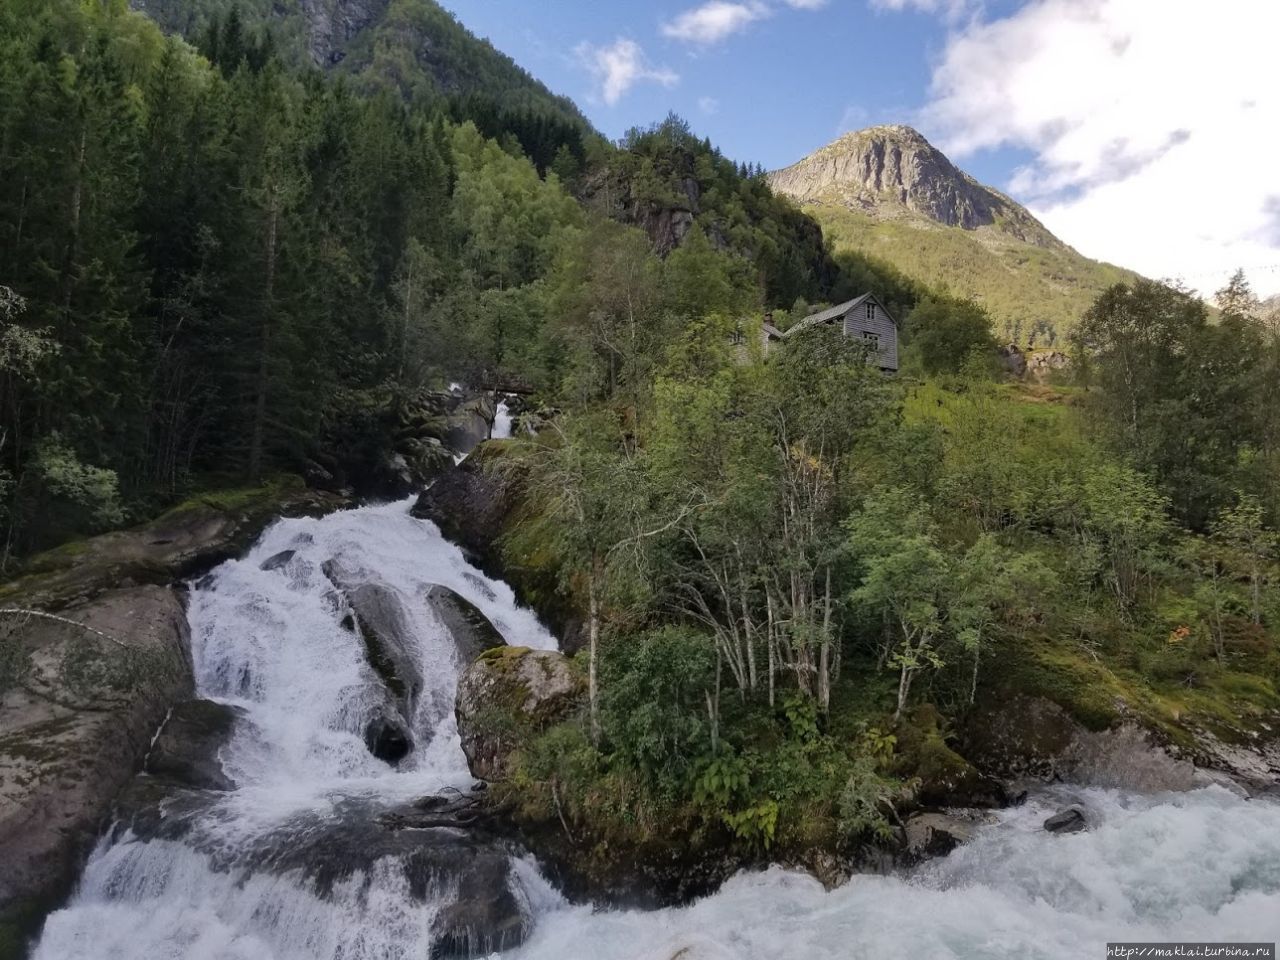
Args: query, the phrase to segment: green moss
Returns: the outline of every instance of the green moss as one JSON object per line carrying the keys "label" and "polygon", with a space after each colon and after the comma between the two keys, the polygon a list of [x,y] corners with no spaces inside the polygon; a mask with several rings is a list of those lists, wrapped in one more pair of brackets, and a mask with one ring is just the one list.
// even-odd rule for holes
{"label": "green moss", "polygon": [[23,960],[27,956],[29,940],[37,933],[44,918],[53,906],[43,898],[23,898],[12,903],[0,911],[0,960]]}
{"label": "green moss", "polygon": [[299,493],[305,490],[305,484],[301,477],[290,474],[278,474],[269,478],[261,485],[250,487],[232,487],[211,489],[195,493],[182,502],[170,508],[158,517],[156,522],[162,522],[167,518],[179,516],[196,509],[209,508],[223,512],[235,512],[271,504],[288,494]]}

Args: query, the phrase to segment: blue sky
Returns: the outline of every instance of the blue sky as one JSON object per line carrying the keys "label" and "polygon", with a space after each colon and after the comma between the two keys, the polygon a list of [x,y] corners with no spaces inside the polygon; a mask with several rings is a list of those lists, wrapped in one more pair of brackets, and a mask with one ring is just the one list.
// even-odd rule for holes
{"label": "blue sky", "polygon": [[[558,93],[570,95],[604,134],[616,139],[629,127],[658,121],[673,109],[735,160],[759,162],[771,169],[789,164],[846,131],[880,123],[903,122],[928,126],[916,114],[927,101],[932,63],[944,48],[948,30],[947,20],[919,10],[900,11],[844,0],[807,8],[780,3],[756,7],[763,15],[749,20],[740,15],[741,28],[711,43],[680,39],[663,32],[699,4],[669,0],[649,4],[594,0],[554,0],[538,4],[523,0],[446,0],[446,4],[471,31],[488,39]],[[587,48],[611,48],[620,38],[637,44],[653,72],[668,71],[675,80],[639,79],[612,103],[605,102],[600,78],[590,70]],[[1001,182],[1009,178],[1017,157],[976,155],[967,166],[978,178]],[[752,10],[753,4],[725,4]]]}
{"label": "blue sky", "polygon": [[464,25],[505,52],[555,91],[572,97],[602,132],[615,139],[631,126],[653,123],[674,109],[733,159],[783,167],[848,130],[890,121],[913,124],[970,174],[1013,195],[1080,252],[1211,292],[1241,265],[1261,293],[1280,293],[1280,178],[1273,173],[1280,150],[1280,84],[1273,79],[1274,39],[1280,32],[1278,0],[943,0],[541,0],[442,0]]}

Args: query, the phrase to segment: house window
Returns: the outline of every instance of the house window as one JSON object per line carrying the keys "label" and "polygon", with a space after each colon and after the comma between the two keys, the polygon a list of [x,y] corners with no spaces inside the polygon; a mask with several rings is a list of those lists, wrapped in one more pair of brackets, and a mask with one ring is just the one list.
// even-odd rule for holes
{"label": "house window", "polygon": [[863,332],[862,337],[868,344],[872,352],[877,354],[880,350],[880,339],[878,334],[873,332]]}
{"label": "house window", "polygon": [[875,305],[872,303],[867,303],[865,308],[866,310],[866,319],[875,319]]}

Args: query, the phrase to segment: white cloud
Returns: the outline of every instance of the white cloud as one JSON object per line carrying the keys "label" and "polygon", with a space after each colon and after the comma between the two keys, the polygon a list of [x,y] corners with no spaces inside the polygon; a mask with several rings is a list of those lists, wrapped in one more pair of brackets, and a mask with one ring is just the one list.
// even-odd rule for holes
{"label": "white cloud", "polygon": [[967,10],[980,8],[982,0],[870,0],[871,6],[876,9],[898,12],[912,10],[927,13],[943,14],[951,18],[957,18]]}
{"label": "white cloud", "polygon": [[[942,147],[957,156],[1004,145],[1028,148],[1034,156],[1008,184],[1053,231],[1089,256],[1110,260],[1155,277],[1178,277],[1205,293],[1219,287],[1234,267],[1243,265],[1259,291],[1280,291],[1280,181],[1275,172],[1280,150],[1280,85],[1275,78],[1273,40],[1280,31],[1280,4],[1253,0],[1166,0],[1156,12],[1149,0],[1034,0],[1016,13],[990,22],[973,21],[952,35],[934,72],[932,101],[924,112],[925,125],[944,134]],[[900,4],[922,0],[879,0]]]}
{"label": "white cloud", "polygon": [[720,104],[716,98],[708,96],[699,97],[698,103],[699,109],[705,114],[712,115],[718,112]]}
{"label": "white cloud", "polygon": [[655,82],[667,87],[675,86],[679,79],[678,75],[665,67],[657,67],[650,64],[641,47],[630,39],[620,38],[608,46],[596,46],[586,43],[581,44],[575,49],[579,60],[600,82],[600,96],[606,105],[614,105],[631,87],[640,82]]}
{"label": "white cloud", "polygon": [[826,6],[828,0],[783,0],[787,5],[795,9],[810,10],[817,10]]}
{"label": "white cloud", "polygon": [[769,16],[771,12],[770,8],[758,0],[746,0],[742,3],[729,0],[710,0],[702,5],[683,12],[674,19],[662,25],[662,34],[681,41],[705,46],[716,43],[744,29],[751,23]]}

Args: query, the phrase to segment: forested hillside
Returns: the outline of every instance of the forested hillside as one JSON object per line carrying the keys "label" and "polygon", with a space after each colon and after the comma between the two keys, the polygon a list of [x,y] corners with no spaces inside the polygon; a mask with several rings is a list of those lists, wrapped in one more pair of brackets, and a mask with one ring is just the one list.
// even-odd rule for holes
{"label": "forested hillside", "polygon": [[289,0],[268,3],[261,0],[134,0],[132,6],[146,13],[164,29],[206,47],[209,36],[226,30],[229,23],[254,35],[268,30],[277,53],[291,68],[314,66],[350,77],[363,91],[387,90],[417,101],[476,97],[505,111],[551,117],[589,131],[589,124],[571,100],[556,95],[492,45],[468,32],[453,15],[432,0]]}
{"label": "forested hillside", "polygon": [[[1047,386],[1010,379],[1000,365],[990,313],[979,303],[920,284],[897,247],[833,254],[812,219],[773,193],[762,171],[730,161],[675,116],[609,145],[534,96],[527,111],[493,107],[505,81],[427,94],[411,82],[365,83],[406,63],[377,38],[399,3],[342,60],[371,64],[363,79],[297,67],[285,52],[291,36],[216,9],[197,24],[198,50],[117,1],[5,0],[0,5],[0,491],[7,566],[38,549],[143,518],[192,493],[298,474],[319,485],[360,484],[363,466],[391,452],[407,409],[446,384],[520,384],[531,431],[489,445],[427,492],[481,483],[446,533],[481,537],[488,562],[581,651],[567,675],[583,678],[581,703],[513,736],[496,703],[480,713],[509,753],[492,796],[528,824],[565,834],[592,870],[678,847],[681,857],[848,854],[892,836],[901,813],[927,805],[997,805],[1007,800],[980,748],[984,717],[1036,697],[1091,731],[1128,721],[1203,764],[1232,767],[1279,719],[1280,332],[1239,275],[1219,296],[1216,315],[1187,292],[1138,279],[1109,286],[1072,320],[1072,369]],[[759,332],[766,309],[784,330],[815,306],[871,290],[902,319],[903,374],[888,379],[866,364],[866,345],[818,327],[765,353]]]}

